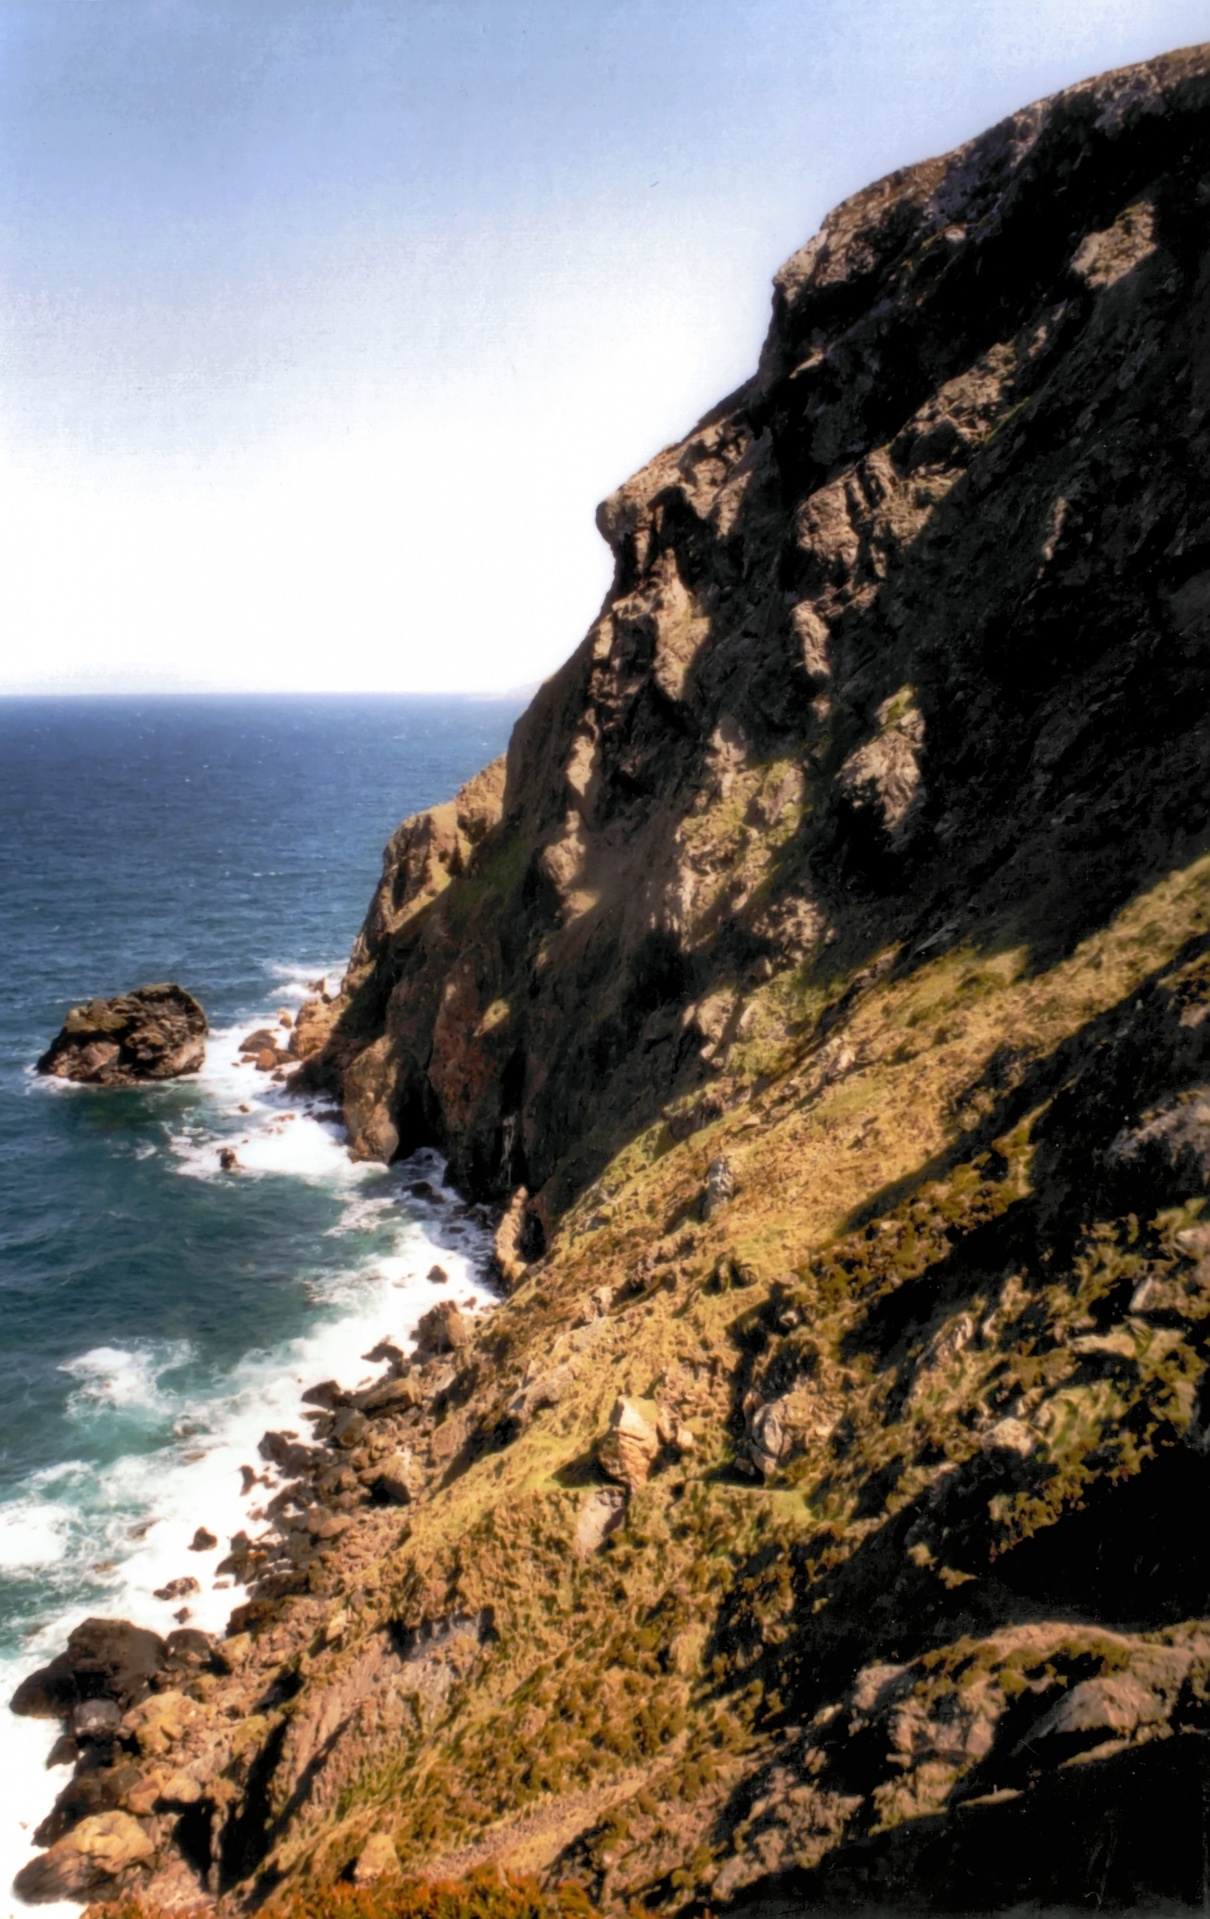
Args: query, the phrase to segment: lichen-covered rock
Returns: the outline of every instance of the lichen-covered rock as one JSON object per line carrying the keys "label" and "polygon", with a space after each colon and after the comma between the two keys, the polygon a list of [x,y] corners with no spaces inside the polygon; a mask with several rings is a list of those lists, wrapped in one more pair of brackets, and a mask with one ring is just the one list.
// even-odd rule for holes
{"label": "lichen-covered rock", "polygon": [[177,984],[155,984],[107,1000],[95,999],[70,1011],[59,1034],[36,1064],[42,1074],[73,1081],[106,1086],[126,1086],[178,1077],[199,1071],[204,1062],[207,1019],[199,1003]]}

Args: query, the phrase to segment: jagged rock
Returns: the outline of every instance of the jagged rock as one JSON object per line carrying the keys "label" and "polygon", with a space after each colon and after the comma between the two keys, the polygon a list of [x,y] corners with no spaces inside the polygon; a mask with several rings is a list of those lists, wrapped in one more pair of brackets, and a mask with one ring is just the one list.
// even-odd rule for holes
{"label": "jagged rock", "polygon": [[233,1148],[220,1148],[218,1156],[221,1171],[229,1173],[242,1170],[240,1161],[236,1152]]}
{"label": "jagged rock", "polygon": [[65,1652],[21,1683],[11,1700],[11,1709],[18,1714],[40,1717],[64,1717],[79,1700],[111,1699],[124,1706],[142,1699],[167,1658],[167,1644],[156,1634],[123,1621],[90,1618],[71,1632]]}
{"label": "jagged rock", "polygon": [[357,1398],[358,1409],[370,1417],[406,1410],[423,1402],[423,1393],[417,1381],[407,1376],[385,1379]]}
{"label": "jagged rock", "polygon": [[417,1359],[462,1350],[469,1344],[473,1336],[473,1324],[454,1300],[443,1300],[422,1315],[417,1324],[415,1334]]}
{"label": "jagged rock", "polygon": [[574,1541],[576,1550],[583,1557],[597,1552],[608,1536],[624,1521],[626,1507],[626,1492],[620,1488],[596,1488],[586,1496],[578,1514]]}
{"label": "jagged rock", "polygon": [[347,1531],[351,1522],[347,1515],[334,1512],[323,1506],[314,1505],[308,1508],[305,1516],[307,1531],[313,1539],[328,1542],[338,1538]]}
{"label": "jagged rock", "polygon": [[423,1486],[423,1475],[411,1454],[402,1448],[370,1470],[369,1483],[373,1495],[383,1503],[402,1506],[412,1503]]}
{"label": "jagged rock", "polygon": [[351,1876],[354,1885],[367,1885],[400,1877],[400,1866],[395,1844],[388,1833],[379,1832],[371,1835],[353,1865]]}
{"label": "jagged rock", "polygon": [[523,1251],[529,1195],[525,1187],[518,1187],[513,1193],[496,1229],[493,1245],[495,1267],[506,1291],[510,1291],[520,1284],[525,1275],[527,1263]]}
{"label": "jagged rock", "polygon": [[434,1466],[443,1467],[453,1460],[464,1448],[469,1436],[469,1423],[465,1412],[450,1413],[435,1429],[430,1438],[430,1457]]}
{"label": "jagged rock", "polygon": [[369,1422],[363,1413],[352,1407],[346,1407],[336,1414],[331,1435],[333,1443],[342,1450],[349,1451],[362,1443],[369,1429]]}
{"label": "jagged rock", "polygon": [[524,1428],[539,1412],[559,1405],[571,1384],[572,1372],[568,1365],[561,1365],[527,1380],[509,1402],[508,1411],[518,1430]]}
{"label": "jagged rock", "polygon": [[1073,1687],[1031,1730],[1028,1736],[1030,1746],[1044,1738],[1085,1738],[1089,1735],[1120,1737],[1134,1732],[1139,1726],[1162,1722],[1167,1715],[1163,1701],[1131,1673],[1121,1673],[1084,1681]]}
{"label": "jagged rock", "polygon": [[1038,1434],[1023,1421],[1014,1417],[1007,1417],[1000,1420],[985,1431],[980,1442],[984,1451],[990,1453],[1000,1452],[1014,1455],[1022,1459],[1028,1458],[1037,1450]]}
{"label": "jagged rock", "polygon": [[113,1699],[93,1699],[82,1702],[73,1709],[68,1723],[71,1735],[77,1740],[103,1740],[112,1738],[121,1723],[122,1713],[120,1705]]}
{"label": "jagged rock", "polygon": [[164,1587],[155,1590],[154,1596],[159,1600],[168,1601],[188,1596],[200,1590],[200,1582],[193,1576],[182,1576],[168,1582]]}
{"label": "jagged rock", "polygon": [[203,1009],[193,997],[176,984],[155,984],[106,1000],[98,999],[71,1009],[61,1031],[37,1063],[39,1073],[83,1083],[116,1086],[163,1080],[197,1072],[204,1062],[207,1021]]}
{"label": "jagged rock", "polygon": [[755,1391],[745,1399],[744,1414],[749,1453],[753,1464],[764,1478],[771,1477],[796,1453],[811,1443],[827,1439],[836,1427],[839,1409],[831,1398],[810,1386],[800,1386],[767,1402]]}
{"label": "jagged rock", "polygon": [[218,1544],[217,1536],[204,1527],[200,1525],[196,1530],[188,1549],[195,1552],[203,1552],[213,1550]]}
{"label": "jagged rock", "polygon": [[126,1869],[152,1861],[156,1848],[144,1828],[126,1812],[114,1810],[85,1817],[64,1837],[18,1872],[13,1885],[20,1897],[34,1904],[82,1899],[117,1879]]}
{"label": "jagged rock", "polygon": [[726,1203],[734,1197],[737,1183],[733,1169],[728,1159],[724,1157],[717,1157],[709,1164],[701,1204],[701,1215],[704,1222],[708,1222],[714,1218]]}
{"label": "jagged rock", "polygon": [[241,1042],[238,1050],[242,1054],[256,1056],[267,1050],[272,1051],[276,1049],[276,1039],[274,1033],[268,1027],[254,1031]]}
{"label": "jagged rock", "polygon": [[602,1471],[629,1490],[633,1490],[646,1483],[659,1452],[660,1444],[656,1431],[633,1401],[619,1397],[611,1410],[609,1431],[598,1441],[597,1458]]}

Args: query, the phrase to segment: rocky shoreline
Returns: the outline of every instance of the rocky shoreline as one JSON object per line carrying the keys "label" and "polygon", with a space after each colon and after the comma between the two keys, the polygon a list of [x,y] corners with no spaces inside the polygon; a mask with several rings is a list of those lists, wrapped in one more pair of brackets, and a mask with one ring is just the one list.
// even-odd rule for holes
{"label": "rocky shoreline", "polygon": [[[91,1618],[71,1632],[65,1651],[21,1682],[10,1704],[15,1713],[60,1724],[47,1768],[71,1767],[71,1776],[33,1836],[42,1851],[18,1873],[13,1889],[28,1903],[111,1898],[133,1891],[173,1905],[210,1900],[224,1885],[232,1840],[225,1821],[250,1718],[263,1728],[263,1712],[290,1697],[295,1663],[317,1634],[325,1646],[338,1642],[357,1601],[359,1572],[397,1540],[409,1508],[446,1469],[467,1440],[458,1409],[459,1362],[476,1336],[472,1306],[442,1293],[411,1334],[412,1352],[386,1340],[364,1356],[386,1370],[360,1392],[320,1380],[301,1395],[310,1432],[271,1429],[262,1436],[257,1465],[244,1467],[244,1492],[265,1494],[251,1515],[263,1529],[234,1534],[213,1571],[244,1590],[223,1634],[206,1633],[186,1624],[197,1578],[185,1573],[155,1596],[183,1600],[178,1628],[165,1636],[121,1619]],[[191,1548],[204,1556],[220,1549],[216,1537],[200,1523]],[[435,1290],[451,1282],[436,1264],[429,1274]]]}

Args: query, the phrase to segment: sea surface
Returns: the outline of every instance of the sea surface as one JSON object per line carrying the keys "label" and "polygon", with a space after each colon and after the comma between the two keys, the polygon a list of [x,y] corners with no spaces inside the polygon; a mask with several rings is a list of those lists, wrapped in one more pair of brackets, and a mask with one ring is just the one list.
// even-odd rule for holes
{"label": "sea surface", "polygon": [[[427,1272],[439,1260],[455,1296],[488,1309],[487,1224],[446,1189],[434,1154],[390,1169],[353,1165],[332,1116],[299,1103],[239,1058],[239,1039],[297,1006],[320,977],[334,988],[380,871],[382,846],[402,817],[446,797],[505,746],[520,700],[300,697],[0,701],[0,1915],[21,1911],[8,1888],[66,1774],[44,1766],[55,1727],[11,1716],[5,1704],[18,1679],[58,1650],[69,1628],[90,1613],[128,1617],[167,1633],[186,1602],[191,1624],[219,1632],[241,1596],[214,1573],[230,1532],[254,1522],[263,1486],[244,1499],[240,1474],[267,1425],[302,1430],[300,1392],[325,1376],[352,1384],[380,1370],[363,1357],[384,1334],[400,1339],[435,1297]],[[160,980],[177,980],[202,1001],[212,1026],[201,1075],[138,1091],[77,1088],[37,1078],[31,1068],[74,1002]],[[191,1574],[202,1588],[184,1602],[155,1599],[156,1588]],[[219,1552],[189,1550],[198,1525],[219,1535]],[[219,1144],[235,1145],[244,1172],[219,1171]],[[434,1196],[410,1191],[424,1177]]]}

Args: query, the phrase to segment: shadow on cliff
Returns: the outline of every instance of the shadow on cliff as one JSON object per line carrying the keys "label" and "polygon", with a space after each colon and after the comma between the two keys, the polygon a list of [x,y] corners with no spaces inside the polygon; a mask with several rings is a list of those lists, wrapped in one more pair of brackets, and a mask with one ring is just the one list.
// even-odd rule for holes
{"label": "shadow on cliff", "polygon": [[1072,1768],[1039,1781],[1019,1796],[957,1807],[951,1812],[909,1820],[888,1832],[841,1845],[814,1871],[790,1870],[751,1884],[727,1910],[755,1919],[801,1911],[868,1914],[870,1919],[927,1910],[956,1913],[1026,1911],[1052,1914],[1124,1911],[1161,1919],[1163,1914],[1205,1910],[1210,1891],[1207,1855],[1210,1836],[1210,1740],[1196,1731]]}

